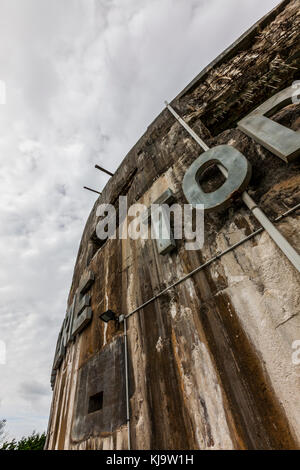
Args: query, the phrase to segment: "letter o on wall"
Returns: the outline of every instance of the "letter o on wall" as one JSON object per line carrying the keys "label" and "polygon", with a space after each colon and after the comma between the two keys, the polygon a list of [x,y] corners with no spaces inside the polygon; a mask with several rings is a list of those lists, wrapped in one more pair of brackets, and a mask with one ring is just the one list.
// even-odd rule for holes
{"label": "letter o on wall", "polygon": [[[185,174],[182,185],[184,194],[188,202],[194,206],[198,204],[204,204],[204,211],[211,211],[229,206],[232,199],[238,193],[242,193],[246,188],[251,177],[251,166],[245,156],[233,147],[226,145],[219,145],[207,151],[194,161]],[[201,177],[206,169],[214,164],[218,164],[222,166],[227,170],[228,174],[226,181],[217,190],[210,193],[205,193],[202,189],[200,183]]]}

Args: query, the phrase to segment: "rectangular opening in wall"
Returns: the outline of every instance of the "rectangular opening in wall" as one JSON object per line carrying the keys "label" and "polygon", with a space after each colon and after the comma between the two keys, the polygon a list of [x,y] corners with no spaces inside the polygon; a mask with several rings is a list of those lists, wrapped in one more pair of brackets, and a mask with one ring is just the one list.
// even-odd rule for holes
{"label": "rectangular opening in wall", "polygon": [[103,406],[103,391],[89,397],[89,403],[88,410],[88,414],[101,410]]}

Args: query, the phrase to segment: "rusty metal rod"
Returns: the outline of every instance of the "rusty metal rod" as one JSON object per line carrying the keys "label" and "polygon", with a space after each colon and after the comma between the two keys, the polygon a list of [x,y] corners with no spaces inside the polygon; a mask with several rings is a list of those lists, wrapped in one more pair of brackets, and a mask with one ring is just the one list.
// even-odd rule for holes
{"label": "rusty metal rod", "polygon": [[114,174],[107,170],[103,168],[98,165],[95,165],[95,168],[109,175],[110,176],[114,176]]}
{"label": "rusty metal rod", "polygon": [[125,375],[126,397],[126,419],[127,423],[128,445],[128,450],[131,450],[131,443],[130,422],[130,413],[129,392],[129,374],[128,359],[128,355],[127,334],[127,320],[124,316],[124,352],[125,358],[124,356],[125,364]]}
{"label": "rusty metal rod", "polygon": [[[129,317],[145,307],[163,295],[171,289],[175,287],[190,278],[195,274],[202,270],[225,255],[262,232],[266,230],[262,227],[261,227],[247,236],[242,239],[238,242],[232,245],[223,251],[217,254],[204,263],[193,270],[164,289],[126,315],[125,314],[125,319],[129,318]],[[274,223],[281,220],[296,210],[300,209],[300,203],[295,206],[284,213],[275,218]]]}
{"label": "rusty metal rod", "polygon": [[100,192],[85,186],[84,185],[84,189],[85,189],[98,194],[100,195],[103,193]]}

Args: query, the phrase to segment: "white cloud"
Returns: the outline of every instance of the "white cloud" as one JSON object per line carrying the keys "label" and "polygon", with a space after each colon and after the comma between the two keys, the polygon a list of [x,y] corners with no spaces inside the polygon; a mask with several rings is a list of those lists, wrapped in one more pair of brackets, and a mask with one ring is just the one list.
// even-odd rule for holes
{"label": "white cloud", "polygon": [[7,103],[0,106],[0,192],[0,261],[1,324],[0,339],[6,346],[6,365],[0,364],[0,417],[7,418],[10,435],[18,437],[35,429],[41,431],[46,429],[51,395],[49,380],[56,339],[65,311],[75,258],[84,225],[95,198],[91,193],[82,191],[83,184],[101,190],[108,178],[92,168],[96,162],[114,171],[128,151],[162,109],[164,99],[172,99],[212,60],[258,19],[278,3],[273,0],[189,0],[121,0],[0,0],[0,80],[5,82]]}

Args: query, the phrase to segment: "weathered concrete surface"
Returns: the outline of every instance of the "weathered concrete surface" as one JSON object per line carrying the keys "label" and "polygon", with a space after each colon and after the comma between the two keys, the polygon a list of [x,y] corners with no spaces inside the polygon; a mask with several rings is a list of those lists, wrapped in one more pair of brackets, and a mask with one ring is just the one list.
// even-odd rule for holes
{"label": "weathered concrete surface", "polygon": [[[300,276],[278,249],[267,233],[263,232],[170,291],[131,317],[128,322],[131,396],[130,401],[132,447],[136,449],[283,449],[300,448],[300,412],[299,395],[300,367],[292,363],[292,342],[300,337]],[[238,198],[229,209],[205,215],[205,244],[201,251],[185,251],[183,241],[178,240],[176,250],[164,257],[158,254],[155,240],[110,240],[100,247],[95,243],[96,211],[99,202],[110,202],[117,205],[119,195],[128,195],[129,204],[137,201],[149,205],[170,187],[180,205],[186,202],[182,190],[182,180],[187,169],[202,151],[168,112],[164,111],[149,127],[146,133],[126,157],[96,203],[90,215],[81,241],[68,303],[71,304],[82,274],[87,267],[95,274],[95,281],[90,291],[93,320],[68,348],[56,378],[48,432],[47,449],[127,449],[127,426],[122,424],[111,432],[95,427],[93,435],[75,440],[71,430],[78,417],[76,399],[81,371],[119,338],[123,331],[112,322],[104,326],[97,316],[107,309],[126,314],[178,279],[258,227],[257,221]],[[225,144],[232,145],[245,155],[252,165],[252,178],[247,190],[269,217],[274,217],[300,202],[299,160],[287,164],[235,128],[237,121],[278,90],[290,85],[295,78],[299,60],[297,45],[299,26],[299,2],[292,0],[284,2],[179,96],[172,104],[210,146]],[[294,247],[300,250],[299,215],[293,213],[276,225]],[[294,104],[278,112],[272,119],[295,130],[299,130],[299,105]],[[209,169],[206,190],[212,190],[220,181],[220,175]],[[111,423],[116,422],[116,412],[111,408]],[[120,404],[124,402],[123,389],[120,385]]]}
{"label": "weathered concrete surface", "polygon": [[[91,436],[96,436],[110,433],[119,428],[126,423],[126,413],[124,363],[124,345],[123,336],[118,335],[115,340],[111,342],[80,368],[78,376],[78,383],[76,401],[72,431],[72,440],[76,442],[86,440]],[[96,395],[100,391],[103,395],[103,403],[102,408],[97,411],[90,412],[89,407],[89,397]]]}

